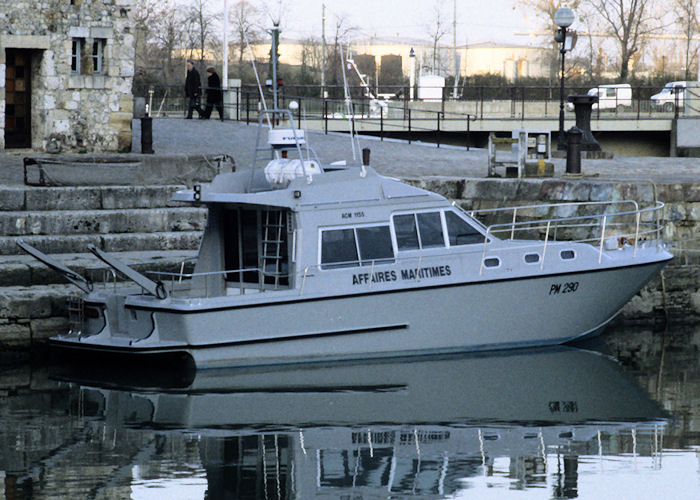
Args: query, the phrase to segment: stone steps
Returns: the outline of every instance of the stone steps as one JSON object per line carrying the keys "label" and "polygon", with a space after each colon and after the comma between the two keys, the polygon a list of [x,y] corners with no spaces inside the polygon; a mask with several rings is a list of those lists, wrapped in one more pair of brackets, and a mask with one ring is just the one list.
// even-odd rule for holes
{"label": "stone steps", "polygon": [[58,235],[173,232],[182,231],[202,231],[206,220],[206,210],[194,207],[169,207],[171,208],[80,210],[20,211],[8,211],[0,212],[0,234],[7,236]]}
{"label": "stone steps", "polygon": [[26,350],[34,346],[44,344],[49,337],[58,334],[65,334],[68,330],[68,316],[66,298],[78,289],[73,285],[54,284],[41,286],[13,286],[0,288],[0,350]]}
{"label": "stone steps", "polygon": [[194,250],[198,247],[202,231],[206,222],[206,210],[192,205],[170,201],[174,192],[186,186],[176,184],[170,185],[126,186],[78,186],[44,187],[6,186],[0,188],[0,255],[18,255],[22,253],[15,241],[20,238],[47,254],[87,252],[87,245],[92,244],[108,252],[174,250]]}
{"label": "stone steps", "polygon": [[164,185],[162,186],[86,186],[64,187],[44,187],[0,186],[0,212],[7,211],[37,211],[60,210],[87,210],[141,208],[187,206],[179,202],[170,201],[174,192],[186,187],[182,185]]}
{"label": "stone steps", "polygon": [[[151,271],[179,272],[184,259],[195,256],[206,220],[206,209],[171,201],[172,194],[184,185],[163,186],[122,186],[0,187],[0,351],[25,350],[45,342],[50,336],[66,332],[68,328],[66,297],[77,292],[77,288],[60,275],[23,252],[15,243],[21,239],[74,270],[95,280],[98,287],[106,275],[94,269],[107,267],[86,249],[89,244],[95,245],[140,272]],[[190,260],[184,267],[184,272],[191,272],[194,264]]]}
{"label": "stone steps", "polygon": [[[175,232],[162,231],[151,233],[84,234],[72,235],[31,235],[20,238],[46,254],[65,253],[81,253],[86,251],[88,245],[92,244],[107,252],[141,251],[194,250],[198,248],[202,233],[198,231],[179,231]],[[19,255],[25,253],[15,244],[20,237],[0,237],[0,255]]]}
{"label": "stone steps", "polygon": [[[0,294],[3,288],[26,284],[33,287],[41,285],[62,284],[68,283],[60,274],[52,270],[29,255],[6,255],[0,256]],[[116,258],[140,272],[153,271],[180,272],[183,261],[185,263],[185,272],[190,272],[194,263],[188,259],[197,255],[195,251],[187,250],[160,250],[158,251],[130,251],[118,253],[112,253]],[[96,282],[102,279],[102,273],[98,272],[95,268],[105,268],[105,264],[90,253],[72,253],[68,254],[52,254],[51,257],[78,273],[82,275],[91,277]]]}

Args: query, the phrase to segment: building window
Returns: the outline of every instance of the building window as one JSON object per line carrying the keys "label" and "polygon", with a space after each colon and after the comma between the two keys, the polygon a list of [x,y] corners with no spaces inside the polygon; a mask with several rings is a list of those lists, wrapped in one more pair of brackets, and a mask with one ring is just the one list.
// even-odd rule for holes
{"label": "building window", "polygon": [[92,54],[91,56],[92,60],[92,64],[93,74],[101,74],[103,70],[103,66],[105,39],[96,39],[93,41]]}
{"label": "building window", "polygon": [[81,60],[83,49],[84,43],[84,39],[80,38],[72,38],[71,61],[71,72],[74,74],[81,74]]}

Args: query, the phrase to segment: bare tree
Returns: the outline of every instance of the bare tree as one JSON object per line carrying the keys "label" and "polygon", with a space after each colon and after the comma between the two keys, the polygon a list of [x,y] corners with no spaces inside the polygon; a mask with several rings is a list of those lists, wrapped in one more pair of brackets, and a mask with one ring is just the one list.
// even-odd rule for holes
{"label": "bare tree", "polygon": [[206,0],[190,0],[190,3],[186,10],[186,17],[187,21],[185,28],[187,35],[190,52],[196,48],[198,52],[200,65],[202,65],[205,59],[206,50],[210,42],[214,20],[214,16],[206,9]]}
{"label": "bare tree", "polygon": [[432,44],[432,71],[437,72],[440,64],[439,41],[450,31],[448,16],[444,4],[444,0],[435,0],[431,12],[428,23],[424,27],[426,34],[430,37]]}
{"label": "bare tree", "polygon": [[690,51],[693,44],[693,37],[699,32],[698,11],[698,0],[673,0],[674,11],[678,14],[676,24],[680,29],[683,35],[684,51],[685,80],[691,80],[690,67],[697,55],[696,51]]}
{"label": "bare tree", "polygon": [[183,28],[185,21],[181,11],[172,0],[144,0],[135,13],[135,19],[138,39],[135,63],[144,80],[160,80],[167,85],[174,83],[180,79],[181,73],[177,74],[177,58],[176,51],[182,47],[184,41]]}
{"label": "bare tree", "polygon": [[634,60],[634,56],[641,51],[646,40],[646,35],[653,33],[659,29],[658,19],[653,16],[653,0],[587,0],[590,4],[601,16],[608,32],[615,40],[619,49],[619,80],[623,82],[627,80],[630,72],[630,63]]}
{"label": "bare tree", "polygon": [[159,50],[155,42],[154,33],[154,21],[156,17],[158,0],[143,0],[139,8],[133,11],[133,17],[135,25],[135,58],[134,62],[136,73],[136,80],[141,81],[153,80],[153,72],[159,65],[155,62],[159,56]]}
{"label": "bare tree", "polygon": [[[554,13],[560,8],[567,7],[577,12],[581,4],[581,0],[573,0],[569,1],[557,0],[522,0],[522,4],[527,8],[528,12],[533,12],[536,17],[542,22],[544,28],[548,31],[555,31],[559,28],[554,22]],[[555,43],[552,37],[551,43]]]}
{"label": "bare tree", "polygon": [[[554,22],[554,15],[557,10],[562,7],[566,7],[570,8],[579,15],[579,8],[581,4],[581,0],[564,1],[562,0],[522,0],[522,5],[527,12],[532,13],[540,21],[541,26],[548,35],[546,41],[550,49],[547,54],[546,61],[550,71],[550,78],[555,78],[558,72],[560,55],[558,43],[554,39],[554,34],[559,28]],[[590,16],[585,16],[585,21],[588,22]],[[582,16],[578,15],[579,21],[582,21]]]}
{"label": "bare tree", "polygon": [[230,10],[230,19],[232,22],[232,27],[236,34],[237,42],[238,64],[240,70],[244,64],[245,55],[247,49],[246,38],[250,44],[256,43],[261,37],[262,29],[260,28],[261,22],[261,11],[249,1],[243,0],[239,0]]}
{"label": "bare tree", "polygon": [[[598,36],[603,30],[601,24],[602,20],[591,6],[586,4],[579,7],[577,11],[579,37],[578,46],[582,49],[578,52],[582,54],[582,65],[587,76],[590,80],[599,81],[605,68],[605,56],[604,41]],[[581,31],[585,31],[585,35],[581,35]]]}
{"label": "bare tree", "polygon": [[321,42],[317,39],[312,37],[308,37],[301,40],[301,64],[299,76],[300,84],[304,85],[313,83],[315,81],[314,76],[320,71],[321,65]]}
{"label": "bare tree", "polygon": [[343,80],[342,75],[342,61],[345,56],[341,54],[349,44],[352,34],[356,31],[356,27],[350,24],[346,15],[338,13],[335,17],[335,26],[333,38],[333,43],[330,48],[330,52],[327,59],[327,69],[326,67],[327,80],[330,85],[338,86],[341,85]]}

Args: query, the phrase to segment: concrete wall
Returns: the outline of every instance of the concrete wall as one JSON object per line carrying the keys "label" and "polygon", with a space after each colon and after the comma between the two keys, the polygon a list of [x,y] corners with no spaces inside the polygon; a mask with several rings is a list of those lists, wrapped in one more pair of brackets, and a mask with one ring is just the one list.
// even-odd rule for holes
{"label": "concrete wall", "polygon": [[693,118],[679,118],[676,123],[676,148],[693,148],[700,149],[700,117]]}

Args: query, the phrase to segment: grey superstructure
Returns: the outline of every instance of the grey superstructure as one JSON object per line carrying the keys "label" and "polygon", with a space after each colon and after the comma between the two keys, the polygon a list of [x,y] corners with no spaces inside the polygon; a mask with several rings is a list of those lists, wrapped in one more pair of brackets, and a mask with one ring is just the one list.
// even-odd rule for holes
{"label": "grey superstructure", "polygon": [[[357,358],[557,344],[599,332],[672,256],[661,239],[660,204],[641,210],[633,200],[538,207],[515,207],[469,214],[440,195],[379,175],[369,166],[322,165],[305,143],[304,134],[289,123],[286,128],[271,129],[269,147],[256,146],[259,167],[218,175],[212,183],[176,193],[175,200],[207,205],[209,216],[193,273],[140,275],[96,248],[90,249],[110,267],[137,284],[130,287],[93,287],[68,274],[85,291],[81,327],[51,341],[65,349],[140,354],[185,353],[200,367]],[[284,112],[273,111],[272,117],[286,116]],[[480,220],[495,220],[487,226]]]}

